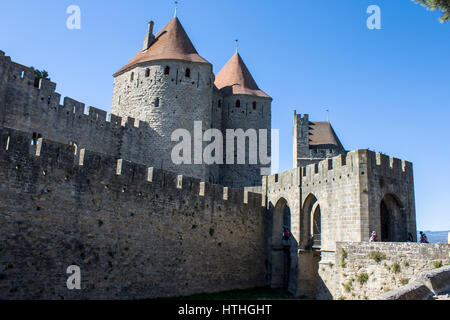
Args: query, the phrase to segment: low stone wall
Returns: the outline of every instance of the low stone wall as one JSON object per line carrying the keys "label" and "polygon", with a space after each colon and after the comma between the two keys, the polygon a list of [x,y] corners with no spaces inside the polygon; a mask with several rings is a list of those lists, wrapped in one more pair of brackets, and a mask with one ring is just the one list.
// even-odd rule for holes
{"label": "low stone wall", "polygon": [[[319,271],[320,281],[318,299],[374,299],[382,294],[411,283],[415,283],[420,273],[440,268],[449,264],[450,244],[393,243],[371,243],[367,242],[357,243],[348,243],[338,242],[335,253],[328,253],[322,254]],[[426,292],[431,290],[419,286],[415,289]]]}
{"label": "low stone wall", "polygon": [[391,291],[377,297],[377,300],[428,300],[433,298],[436,296],[449,292],[450,288],[450,265],[436,270],[420,274],[415,281],[403,287]]}

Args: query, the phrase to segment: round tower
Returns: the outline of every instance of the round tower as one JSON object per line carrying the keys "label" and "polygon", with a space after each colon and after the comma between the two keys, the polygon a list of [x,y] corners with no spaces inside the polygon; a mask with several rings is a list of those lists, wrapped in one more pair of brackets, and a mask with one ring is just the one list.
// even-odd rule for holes
{"label": "round tower", "polygon": [[190,165],[176,165],[171,158],[172,149],[179,142],[172,142],[171,137],[173,132],[178,129],[187,129],[191,134],[193,147],[193,141],[194,121],[202,121],[204,130],[211,128],[211,119],[214,77],[211,64],[199,55],[185,31],[178,18],[174,17],[158,34],[153,35],[153,22],[149,23],[148,33],[145,37],[143,47],[129,62],[114,75],[114,83],[112,107],[111,113],[124,118],[131,117],[146,123],[155,131],[153,137],[145,147],[152,148],[159,163],[155,163],[155,167],[161,168],[205,180],[208,178],[207,166],[194,163],[194,155],[192,151],[192,161]]}
{"label": "round tower", "polygon": [[[223,101],[219,101],[222,107],[222,131],[226,134],[226,129],[241,129],[245,131],[252,129],[256,130],[258,139],[258,159],[257,164],[250,164],[249,157],[249,141],[247,141],[246,150],[245,164],[232,165],[228,164],[221,167],[220,172],[220,179],[222,184],[228,186],[236,188],[261,185],[261,173],[268,176],[270,169],[264,170],[264,168],[270,168],[270,164],[260,162],[259,151],[261,145],[259,137],[259,133],[261,129],[265,129],[267,133],[267,156],[271,156],[271,106],[272,98],[259,88],[245,64],[240,54],[236,51],[235,55],[231,58],[218,74],[215,80],[215,85],[220,91],[223,97]],[[238,156],[234,154],[236,164]],[[238,147],[235,147],[235,153]]]}

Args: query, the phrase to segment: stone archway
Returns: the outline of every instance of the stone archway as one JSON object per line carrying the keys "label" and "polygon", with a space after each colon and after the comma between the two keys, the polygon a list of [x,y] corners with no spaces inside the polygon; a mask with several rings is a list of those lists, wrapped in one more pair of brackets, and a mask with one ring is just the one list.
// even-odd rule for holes
{"label": "stone archway", "polygon": [[319,202],[316,197],[311,193],[304,202],[302,209],[302,235],[301,239],[303,247],[307,249],[313,248],[321,248],[321,237],[322,221],[321,208]]}
{"label": "stone archway", "polygon": [[299,296],[303,296],[309,298],[314,298],[316,297],[319,280],[319,263],[321,259],[321,244],[322,214],[320,203],[314,194],[309,194],[306,198],[301,209],[301,219],[300,224],[301,228],[300,243],[300,248],[298,262],[298,288],[297,292]]}
{"label": "stone archway", "polygon": [[311,213],[311,230],[312,244],[313,248],[317,248],[320,249],[321,247],[321,211],[320,206],[318,202],[316,202],[313,207]]}
{"label": "stone archway", "polygon": [[380,233],[379,237],[381,242],[403,242],[407,241],[407,223],[403,205],[402,204],[398,197],[393,194],[386,194],[383,198],[380,203]]}
{"label": "stone archway", "polygon": [[270,274],[270,285],[272,288],[288,290],[291,279],[291,266],[292,262],[291,253],[291,242],[289,243],[283,242],[282,238],[283,232],[283,227],[287,227],[291,231],[291,211],[285,198],[280,198],[276,204],[272,216],[270,250],[270,270],[268,270]]}

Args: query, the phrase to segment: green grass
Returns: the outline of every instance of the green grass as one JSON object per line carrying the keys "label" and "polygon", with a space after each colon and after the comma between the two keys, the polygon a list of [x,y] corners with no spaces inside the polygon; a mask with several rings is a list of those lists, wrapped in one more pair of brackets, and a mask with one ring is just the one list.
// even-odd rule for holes
{"label": "green grass", "polygon": [[392,271],[395,273],[399,273],[401,270],[400,266],[396,261],[392,266]]}
{"label": "green grass", "polygon": [[346,260],[348,255],[346,251],[342,248],[340,250],[340,259],[339,263],[340,267],[345,268],[347,264],[345,260]]}
{"label": "green grass", "polygon": [[358,274],[357,279],[357,280],[360,284],[361,285],[362,285],[368,281],[369,277],[370,276],[366,273],[365,272]]}
{"label": "green grass", "polygon": [[352,282],[350,281],[347,282],[342,284],[342,285],[344,288],[345,292],[350,293],[352,290]]}
{"label": "green grass", "polygon": [[371,253],[370,251],[369,257],[373,260],[378,263],[386,259],[386,254],[378,251],[372,251]]}
{"label": "green grass", "polygon": [[162,299],[165,300],[303,300],[300,298],[298,298],[285,291],[269,288],[271,287],[264,287],[260,288],[256,288],[243,290],[236,290],[216,293],[206,294],[199,294],[186,297],[180,297],[169,299]]}
{"label": "green grass", "polygon": [[408,284],[409,283],[409,279],[403,278],[405,279],[401,279],[400,282],[400,284],[404,286]]}

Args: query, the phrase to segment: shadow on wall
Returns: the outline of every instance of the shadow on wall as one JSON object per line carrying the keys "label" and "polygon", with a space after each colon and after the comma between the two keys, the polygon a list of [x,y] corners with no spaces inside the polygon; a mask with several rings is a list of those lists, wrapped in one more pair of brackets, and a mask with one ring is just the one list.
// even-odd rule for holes
{"label": "shadow on wall", "polygon": [[298,267],[297,262],[298,242],[291,232],[288,239],[284,239],[284,229],[291,230],[291,210],[285,198],[280,198],[275,206],[271,203],[269,206],[269,213],[270,217],[268,225],[268,259],[266,262],[267,283],[271,288],[284,290],[292,294],[296,295],[297,291],[297,273]]}
{"label": "shadow on wall", "polygon": [[321,277],[319,275],[318,279],[317,288],[317,294],[316,299],[319,300],[332,300],[334,299],[333,296]]}

